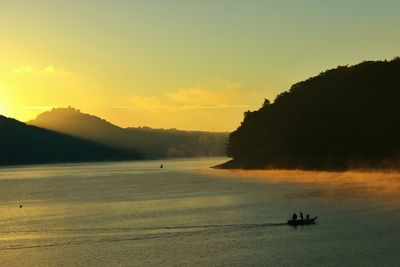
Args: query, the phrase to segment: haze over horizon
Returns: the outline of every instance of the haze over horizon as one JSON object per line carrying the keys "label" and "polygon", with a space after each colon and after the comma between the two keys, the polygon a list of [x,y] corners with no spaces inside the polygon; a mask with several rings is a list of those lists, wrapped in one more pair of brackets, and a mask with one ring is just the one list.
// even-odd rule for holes
{"label": "haze over horizon", "polygon": [[174,128],[186,130],[221,131],[232,131],[241,123],[244,111],[259,109],[265,97],[273,100],[277,94],[290,88],[292,84],[339,65],[352,65],[364,60],[376,60],[391,59],[400,55],[400,18],[398,14],[400,2],[393,0],[380,1],[360,0],[323,2],[314,0],[290,1],[254,1],[250,2],[226,0],[216,1],[97,1],[93,0],[79,1],[21,1],[0,1],[0,58],[0,114],[23,121],[34,119],[37,115],[54,107],[74,106],[85,113],[96,115],[122,127],[148,126],[155,128]]}

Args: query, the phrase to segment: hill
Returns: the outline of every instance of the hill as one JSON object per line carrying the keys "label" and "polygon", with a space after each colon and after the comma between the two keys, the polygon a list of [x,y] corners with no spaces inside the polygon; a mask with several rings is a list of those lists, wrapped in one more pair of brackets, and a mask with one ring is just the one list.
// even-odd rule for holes
{"label": "hill", "polygon": [[234,159],[218,167],[227,168],[242,168],[257,169],[270,168],[343,170],[351,168],[399,168],[400,150],[400,58],[389,61],[368,61],[352,66],[340,66],[293,85],[290,90],[282,93],[271,104],[267,99],[259,110],[251,112],[246,112],[243,121],[236,131],[230,134],[227,149],[227,154]]}
{"label": "hill", "polygon": [[225,144],[227,140],[228,133],[197,132],[193,131],[182,131],[174,129],[153,129],[145,127],[135,128],[122,128],[112,124],[98,117],[82,113],[78,110],[73,108],[55,108],[50,111],[42,113],[35,119],[27,123],[29,124],[59,132],[109,145],[114,147],[128,149],[135,149],[141,152],[149,158],[176,157],[220,156],[225,155]]}
{"label": "hill", "polygon": [[0,116],[0,165],[32,164],[41,163],[76,162],[95,161],[102,161],[119,160],[138,159],[143,157],[139,153],[132,151],[126,151],[113,148],[103,145],[43,129],[33,126],[29,126],[16,120]]}

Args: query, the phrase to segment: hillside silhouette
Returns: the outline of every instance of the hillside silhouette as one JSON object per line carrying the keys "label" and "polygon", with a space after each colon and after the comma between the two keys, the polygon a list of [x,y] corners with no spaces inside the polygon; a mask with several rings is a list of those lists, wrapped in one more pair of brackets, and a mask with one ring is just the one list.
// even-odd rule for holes
{"label": "hillside silhouette", "polygon": [[390,61],[368,61],[352,66],[341,66],[324,72],[316,76],[295,84],[289,90],[278,95],[272,104],[267,99],[259,110],[245,113],[244,119],[238,129],[230,134],[227,149],[227,154],[234,159],[221,165],[222,168],[239,168],[260,169],[267,168],[345,170],[351,168],[400,168],[400,163],[400,57]]}
{"label": "hillside silhouette", "polygon": [[143,157],[139,152],[122,150],[103,145],[43,129],[34,126],[30,126],[16,120],[0,116],[0,165],[34,164],[39,163],[79,162],[94,161],[106,161],[136,159],[142,159]]}
{"label": "hillside silhouette", "polygon": [[59,132],[119,148],[128,149],[134,149],[139,151],[149,158],[178,157],[222,156],[225,155],[225,149],[228,133],[220,133],[193,131],[182,131],[174,129],[153,129],[145,127],[135,128],[122,128],[112,124],[105,120],[98,117],[82,113],[78,109],[70,108],[56,108],[41,114],[35,119],[27,123],[29,124]]}

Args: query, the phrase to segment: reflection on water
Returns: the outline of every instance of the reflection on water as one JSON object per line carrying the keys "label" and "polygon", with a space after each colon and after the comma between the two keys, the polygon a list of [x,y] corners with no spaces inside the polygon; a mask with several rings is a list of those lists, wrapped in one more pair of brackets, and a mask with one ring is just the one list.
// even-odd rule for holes
{"label": "reflection on water", "polygon": [[[95,228],[91,229],[87,228],[38,230],[18,231],[6,231],[0,232],[2,236],[1,240],[6,241],[16,240],[20,239],[25,241],[23,244],[0,248],[0,250],[15,250],[33,248],[37,248],[70,245],[93,243],[119,242],[136,240],[140,240],[162,238],[193,235],[200,234],[211,233],[217,229],[224,228],[224,232],[231,231],[239,231],[245,229],[287,226],[287,223],[270,223],[248,224],[226,224],[204,225],[171,226],[161,227],[149,227],[137,228],[133,227],[127,228]],[[56,242],[38,244],[39,238],[44,241],[57,240]],[[30,245],[27,245],[26,240],[37,241]],[[59,242],[60,238],[70,240],[66,242]]]}
{"label": "reflection on water", "polygon": [[[118,265],[157,266],[186,265],[193,266],[270,266],[281,265],[334,266],[343,265],[396,266],[400,259],[398,254],[400,213],[399,175],[395,173],[342,173],[287,171],[244,171],[216,170],[208,168],[226,159],[164,160],[164,168],[160,170],[158,161],[36,166],[0,169],[0,266],[113,266]],[[294,228],[286,225],[286,218],[295,211],[318,216],[318,225]]]}
{"label": "reflection on water", "polygon": [[395,195],[400,196],[400,172],[394,172],[319,172],[315,171],[267,170],[223,170],[218,173],[206,171],[202,171],[211,175],[225,176],[230,178],[267,183],[281,183],[311,185],[319,185],[325,187],[325,195],[384,195]]}

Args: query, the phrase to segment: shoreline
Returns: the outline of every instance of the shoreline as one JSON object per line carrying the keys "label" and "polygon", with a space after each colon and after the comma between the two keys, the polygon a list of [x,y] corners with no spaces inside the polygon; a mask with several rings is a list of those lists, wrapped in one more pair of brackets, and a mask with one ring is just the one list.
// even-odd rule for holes
{"label": "shoreline", "polygon": [[301,171],[330,172],[344,173],[345,172],[372,172],[395,173],[400,173],[400,166],[395,167],[389,164],[386,166],[383,164],[372,167],[365,164],[352,165],[348,164],[347,166],[340,166],[333,167],[328,165],[319,167],[307,167],[298,165],[276,164],[271,163],[267,164],[261,164],[244,162],[237,159],[231,159],[231,160],[209,167],[214,169],[229,170],[282,170],[293,171],[297,170]]}

